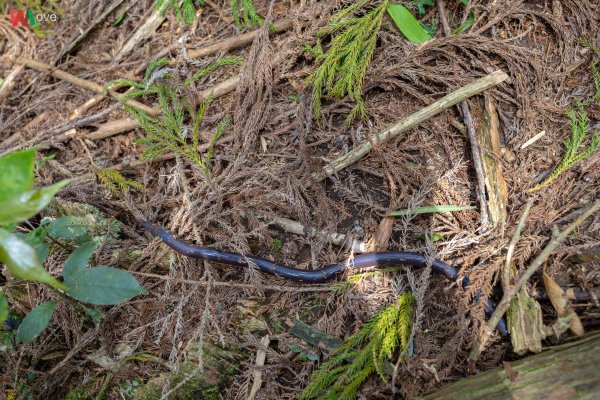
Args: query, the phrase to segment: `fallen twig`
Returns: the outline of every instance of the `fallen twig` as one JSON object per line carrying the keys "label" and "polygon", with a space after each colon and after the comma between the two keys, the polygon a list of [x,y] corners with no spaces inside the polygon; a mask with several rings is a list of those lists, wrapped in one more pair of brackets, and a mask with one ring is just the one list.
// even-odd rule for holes
{"label": "fallen twig", "polygon": [[313,286],[315,285],[307,286],[292,286],[270,285],[260,285],[240,283],[231,282],[213,281],[212,282],[173,278],[168,276],[163,275],[130,271],[132,274],[146,277],[153,278],[175,282],[190,284],[200,286],[209,286],[207,285],[226,287],[233,287],[246,289],[271,290],[285,292],[328,292],[336,289],[330,285],[328,286]]}
{"label": "fallen twig", "polygon": [[394,138],[403,132],[411,128],[468,98],[499,84],[509,77],[500,69],[465,86],[454,91],[428,106],[412,114],[390,127],[371,137],[361,145],[344,155],[339,157],[324,167],[322,172],[313,174],[312,177],[316,183],[338,172],[364,157],[377,145],[382,144]]}
{"label": "fallen twig", "polygon": [[[61,142],[69,138],[74,136],[75,132],[72,132],[74,128],[88,125],[98,121],[104,118],[118,107],[120,104],[113,104],[113,105],[100,112],[90,116],[82,117],[72,120],[60,126],[39,134],[33,139],[27,142],[11,148],[8,151],[0,152],[0,156],[6,153],[34,146],[36,146],[38,150],[44,150],[49,148],[49,143],[56,143]],[[54,138],[51,142],[48,140]]]}
{"label": "fallen twig", "polygon": [[119,62],[143,41],[152,35],[164,21],[166,18],[166,10],[171,3],[169,1],[165,1],[159,9],[153,10],[149,17],[144,22],[126,42],[115,56],[115,62]]}
{"label": "fallen twig", "polygon": [[[460,109],[462,110],[463,118],[470,143],[472,155],[477,181],[477,195],[480,207],[480,217],[481,225],[485,227],[489,224],[488,207],[486,199],[485,184],[484,170],[477,138],[476,132],[473,124],[473,120],[467,103],[464,99],[460,105]],[[445,6],[443,0],[437,0],[437,4],[444,33],[446,37],[451,36],[451,30],[447,20]]]}
{"label": "fallen twig", "polygon": [[259,390],[262,385],[262,368],[265,364],[267,354],[265,349],[268,348],[270,341],[269,335],[265,335],[260,342],[262,347],[258,348],[256,357],[255,368],[253,372],[253,383],[247,398],[247,400],[254,400]]}
{"label": "fallen twig", "polygon": [[[85,136],[86,139],[93,140],[98,140],[113,136],[120,133],[140,127],[136,120],[128,118],[120,119],[109,121],[99,126],[97,130]],[[235,76],[212,87],[199,92],[198,96],[200,100],[207,98],[210,96],[214,99],[225,95],[233,91],[239,83],[239,76]],[[72,130],[53,137],[51,141],[43,141],[38,138],[33,142],[29,142],[27,145],[36,145],[39,150],[47,150],[53,145],[61,143],[72,138],[75,134]],[[151,115],[160,115],[160,110],[143,105],[145,109],[149,110]],[[95,96],[83,105],[96,100]],[[84,81],[94,85],[96,84],[86,81]],[[129,100],[124,104],[128,104],[131,100]],[[23,145],[18,148],[21,148],[26,145]],[[10,151],[16,150],[12,148]],[[77,125],[82,127],[82,124]],[[80,78],[72,77],[78,79]]]}
{"label": "fallen twig", "polygon": [[480,207],[480,220],[483,227],[489,225],[489,220],[485,189],[485,180],[482,161],[476,133],[469,107],[466,101],[463,101],[459,104],[463,114],[463,118],[467,131],[471,147],[471,152],[477,180],[477,195]]}
{"label": "fallen twig", "polygon": [[[191,50],[187,53],[187,57],[191,59],[199,58],[242,47],[253,42],[260,30],[260,28],[250,32],[248,32],[241,35],[226,39],[216,43],[197,49]],[[157,59],[164,57],[174,50],[182,46],[177,43],[162,50],[150,59],[144,61],[135,71],[136,76],[143,73],[151,61]],[[271,32],[278,33],[282,33],[288,30],[292,27],[292,21],[289,19],[283,19],[273,23]],[[172,65],[176,64],[176,60],[172,59],[171,64]]]}
{"label": "fallen twig", "polygon": [[8,96],[14,87],[16,83],[15,81],[19,74],[24,70],[24,66],[20,65],[16,65],[10,73],[6,77],[3,82],[0,86],[0,103],[2,103]]}
{"label": "fallen twig", "polygon": [[48,116],[48,112],[44,111],[36,116],[30,121],[20,130],[14,133],[6,139],[0,144],[0,150],[3,150],[7,148],[15,142],[24,137],[24,132],[26,132],[31,128],[39,126]]}
{"label": "fallen twig", "polygon": [[521,151],[531,145],[537,141],[546,134],[545,130],[543,130],[541,131],[530,139],[528,140],[520,146]]}
{"label": "fallen twig", "polygon": [[515,296],[525,285],[531,277],[542,265],[554,251],[558,245],[560,245],[572,231],[578,227],[588,218],[600,209],[600,200],[596,200],[590,208],[586,212],[582,214],[562,231],[558,231],[554,226],[552,237],[544,249],[534,260],[518,280],[514,286],[505,291],[503,297],[485,326],[481,334],[479,342],[472,350],[469,355],[470,362],[474,367],[474,364],[487,344],[491,335],[499,321],[506,312],[511,301]]}
{"label": "fallen twig", "polygon": [[[318,230],[307,226],[299,222],[285,218],[271,218],[258,215],[257,218],[267,222],[270,224],[278,226],[287,232],[302,236],[319,238],[322,237],[330,243],[352,251],[355,253],[363,253],[367,251],[368,243],[351,238],[346,235],[335,232],[327,232]],[[242,216],[246,215],[242,212]]]}
{"label": "fallen twig", "polygon": [[[61,70],[43,62],[33,60],[23,57],[18,59],[17,58],[17,63],[24,65],[29,68],[42,72],[47,73],[54,77],[68,82],[85,89],[119,100],[124,95],[112,90],[107,90],[98,84],[78,77]],[[144,111],[152,115],[157,115],[157,110],[135,100],[128,100],[123,103]]]}
{"label": "fallen twig", "polygon": [[520,238],[522,230],[524,227],[527,218],[529,214],[534,201],[531,197],[527,202],[518,223],[515,231],[508,246],[507,251],[506,259],[503,271],[503,277],[502,281],[503,289],[505,292],[509,290],[511,281],[511,274],[512,258],[517,243]]}

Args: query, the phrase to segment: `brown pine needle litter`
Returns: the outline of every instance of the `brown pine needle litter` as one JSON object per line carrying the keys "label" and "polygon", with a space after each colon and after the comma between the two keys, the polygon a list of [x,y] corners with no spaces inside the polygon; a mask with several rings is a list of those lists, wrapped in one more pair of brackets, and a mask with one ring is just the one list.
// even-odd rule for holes
{"label": "brown pine needle litter", "polygon": [[[53,2],[17,2],[37,14],[57,13],[57,22],[34,29],[12,26],[6,2],[0,2],[0,101],[0,154],[37,144],[36,188],[73,178],[43,214],[14,229],[23,235],[53,220],[72,216],[79,226],[102,238],[90,259],[90,267],[108,266],[129,271],[148,292],[116,306],[78,307],[43,285],[2,278],[0,289],[6,296],[11,316],[0,333],[0,355],[6,379],[0,380],[0,392],[13,397],[84,399],[159,399],[171,390],[176,398],[291,399],[326,393],[361,398],[416,398],[468,374],[468,355],[481,339],[487,322],[481,302],[472,302],[475,295],[487,298],[505,270],[507,247],[530,196],[534,202],[511,251],[510,266],[519,278],[552,239],[553,226],[564,231],[600,197],[599,53],[600,6],[593,0],[551,2],[443,1],[450,35],[444,34],[436,1],[401,2],[433,39],[416,45],[403,36],[385,10],[391,0],[228,1],[96,2],[66,0],[56,9]],[[371,269],[315,286],[180,256],[136,227],[135,220],[143,218],[164,226],[179,239],[220,250],[260,257],[306,269],[353,259],[353,247],[343,243],[372,244],[386,251],[417,251],[455,266],[472,281],[466,292],[432,273],[404,268]],[[508,191],[505,232],[481,227],[481,208],[469,141],[465,137],[462,114],[454,107],[443,107],[385,141],[372,139],[456,91],[499,70],[504,78],[466,98],[476,133],[488,125],[484,104],[492,103],[498,114],[499,154],[476,142],[484,158],[492,159],[505,180]],[[600,286],[598,259],[600,220],[595,212],[548,254],[545,271],[558,285],[593,295]],[[10,330],[39,304],[52,300],[58,303],[46,330],[29,345],[15,344]],[[510,343],[492,332],[474,367],[482,372],[514,360]],[[76,243],[56,235],[48,240],[44,268],[57,278]],[[346,345],[334,351],[293,335],[289,328],[297,321]],[[597,330],[600,305],[593,300],[572,304],[586,332]],[[164,22],[134,40],[142,40],[119,59],[115,57],[158,8],[165,6]],[[546,322],[557,319],[548,300],[538,299]],[[543,277],[533,274],[523,286],[540,288]],[[288,232],[272,222],[284,220],[302,228]],[[570,339],[569,333],[543,343],[548,346]],[[542,130],[546,134],[524,148],[519,147]],[[116,225],[123,226],[118,238],[108,234]],[[386,214],[401,214],[382,224]]]}

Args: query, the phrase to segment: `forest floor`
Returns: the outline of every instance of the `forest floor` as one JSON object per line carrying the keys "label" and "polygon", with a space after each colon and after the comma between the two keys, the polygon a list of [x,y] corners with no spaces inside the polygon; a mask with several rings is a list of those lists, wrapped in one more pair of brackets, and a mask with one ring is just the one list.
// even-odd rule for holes
{"label": "forest floor", "polygon": [[[394,302],[400,291],[409,289],[416,299],[410,356],[404,357],[385,384],[374,374],[359,391],[364,398],[414,398],[469,374],[468,354],[480,338],[486,321],[482,303],[471,302],[474,288],[489,296],[500,277],[507,247],[528,199],[535,200],[512,259],[517,272],[524,270],[549,241],[554,226],[565,227],[600,196],[600,160],[598,153],[564,172],[548,186],[532,193],[527,191],[546,177],[562,159],[570,132],[568,109],[594,95],[593,51],[581,44],[581,37],[600,48],[600,7],[595,0],[535,1],[446,1],[446,16],[452,29],[473,18],[466,30],[445,38],[437,6],[428,6],[418,18],[424,25],[436,21],[434,39],[416,46],[400,34],[387,14],[362,88],[368,116],[343,124],[354,104],[350,99],[323,98],[322,117],[317,123],[311,104],[311,87],[305,80],[317,68],[310,47],[334,13],[349,2],[305,0],[276,1],[270,19],[284,22],[274,33],[256,26],[241,29],[233,22],[229,0],[213,0],[199,7],[192,25],[179,21],[171,9],[152,34],[124,55],[120,49],[152,14],[154,1],[125,1],[101,18],[111,1],[66,0],[56,23],[43,23],[42,32],[13,26],[7,12],[0,15],[0,78],[14,73],[10,91],[0,96],[0,154],[36,145],[46,164],[37,172],[40,186],[70,177],[75,180],[58,194],[60,208],[85,204],[97,208],[105,218],[123,223],[120,239],[106,243],[95,255],[94,263],[128,269],[149,293],[116,306],[97,308],[104,313],[98,326],[67,304],[59,306],[45,334],[32,343],[4,351],[0,385],[6,393],[28,393],[35,398],[131,398],[132,390],[152,382],[164,395],[201,364],[203,370],[182,386],[207,398],[216,392],[226,399],[247,399],[254,383],[262,381],[256,399],[296,399],[323,356],[290,329],[299,321],[340,340],[357,331],[373,314]],[[200,145],[206,145],[223,118],[232,122],[215,144],[208,175],[185,157],[172,154],[141,162],[144,146],[136,141],[147,133],[132,121],[120,102],[52,72],[59,70],[100,86],[117,79],[143,80],[147,64],[160,56],[172,59],[169,82],[178,85],[197,71],[230,55],[240,56],[245,63],[220,67],[177,92],[196,106],[214,90],[200,130]],[[346,260],[352,252],[327,241],[325,237],[288,233],[269,222],[284,217],[320,231],[343,233],[378,250],[422,252],[456,266],[472,281],[468,295],[453,283],[426,270],[395,269],[377,274],[366,274],[344,287],[348,275],[323,285],[301,284],[250,270],[182,257],[135,225],[140,216],[166,228],[178,238],[192,243],[265,258],[307,269]],[[487,154],[504,179],[505,214],[498,223],[483,224],[470,142],[458,107],[451,107],[384,144],[377,144],[367,156],[321,182],[311,183],[311,175],[333,160],[368,141],[371,136],[455,90],[500,68],[510,79],[468,100],[476,131],[497,115],[500,152]],[[600,327],[598,291],[600,284],[600,215],[585,221],[546,261],[546,271],[560,286],[581,289],[586,294],[572,305],[587,331]],[[477,370],[484,371],[516,358],[510,340],[495,333],[476,363]],[[125,192],[109,190],[97,176],[105,168],[114,168],[141,185]],[[432,205],[474,205],[475,209],[389,218],[388,212]],[[23,313],[57,294],[31,283],[19,304]],[[590,130],[600,130],[600,102],[586,105]],[[57,251],[48,257],[45,267],[59,275],[67,254]],[[546,324],[556,319],[556,312],[548,299],[539,298]],[[256,12],[267,19],[270,1],[255,0]],[[93,29],[72,49],[64,50],[96,19]],[[135,98],[146,106],[158,108],[156,95]],[[39,65],[19,63],[19,56],[51,65],[50,71]],[[569,333],[543,340],[546,346],[568,339]],[[541,273],[529,281],[530,288],[543,288]],[[264,365],[256,367],[257,353],[266,355]],[[543,130],[544,134],[531,145],[522,146]]]}

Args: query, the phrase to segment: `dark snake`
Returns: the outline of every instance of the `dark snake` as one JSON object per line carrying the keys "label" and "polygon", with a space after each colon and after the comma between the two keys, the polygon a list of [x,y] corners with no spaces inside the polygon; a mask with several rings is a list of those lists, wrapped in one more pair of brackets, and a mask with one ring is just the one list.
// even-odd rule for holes
{"label": "dark snake", "polygon": [[[260,271],[290,280],[309,283],[323,283],[332,279],[348,269],[363,269],[369,267],[381,267],[401,264],[420,268],[424,268],[429,264],[426,256],[420,253],[395,251],[385,252],[373,252],[356,255],[347,262],[327,265],[315,270],[308,270],[291,267],[268,260],[215,249],[188,244],[175,238],[164,228],[146,221],[138,221],[139,225],[160,239],[179,254],[193,258],[246,268],[250,265],[257,267]],[[456,268],[438,260],[433,260],[431,267],[433,271],[453,281],[458,280],[458,272]],[[501,320],[497,326],[498,331],[504,336],[508,335],[505,321]],[[488,316],[494,312],[494,306],[491,300],[486,300],[485,305],[485,311]],[[461,283],[464,291],[470,283],[469,277],[463,277]]]}

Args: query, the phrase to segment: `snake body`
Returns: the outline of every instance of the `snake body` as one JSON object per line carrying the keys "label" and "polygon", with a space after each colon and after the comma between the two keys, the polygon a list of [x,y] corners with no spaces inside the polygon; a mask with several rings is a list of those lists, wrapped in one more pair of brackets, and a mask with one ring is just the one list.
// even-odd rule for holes
{"label": "snake body", "polygon": [[[138,221],[139,225],[160,239],[178,253],[190,257],[241,267],[247,267],[251,265],[257,267],[260,271],[294,281],[310,283],[320,283],[327,282],[348,269],[363,269],[369,267],[381,267],[401,264],[421,268],[428,266],[427,256],[419,253],[394,251],[388,252],[373,252],[356,255],[347,262],[326,265],[321,268],[313,270],[308,270],[291,267],[265,259],[204,247],[189,244],[177,239],[162,227],[146,221]],[[433,260],[431,267],[433,271],[453,281],[458,280],[458,273],[457,269],[439,260]],[[508,334],[505,322],[501,320],[497,327],[500,333],[505,336]],[[493,304],[489,299],[485,304],[486,314],[490,315],[494,310]],[[470,285],[468,277],[464,277],[461,282],[463,289]]]}

